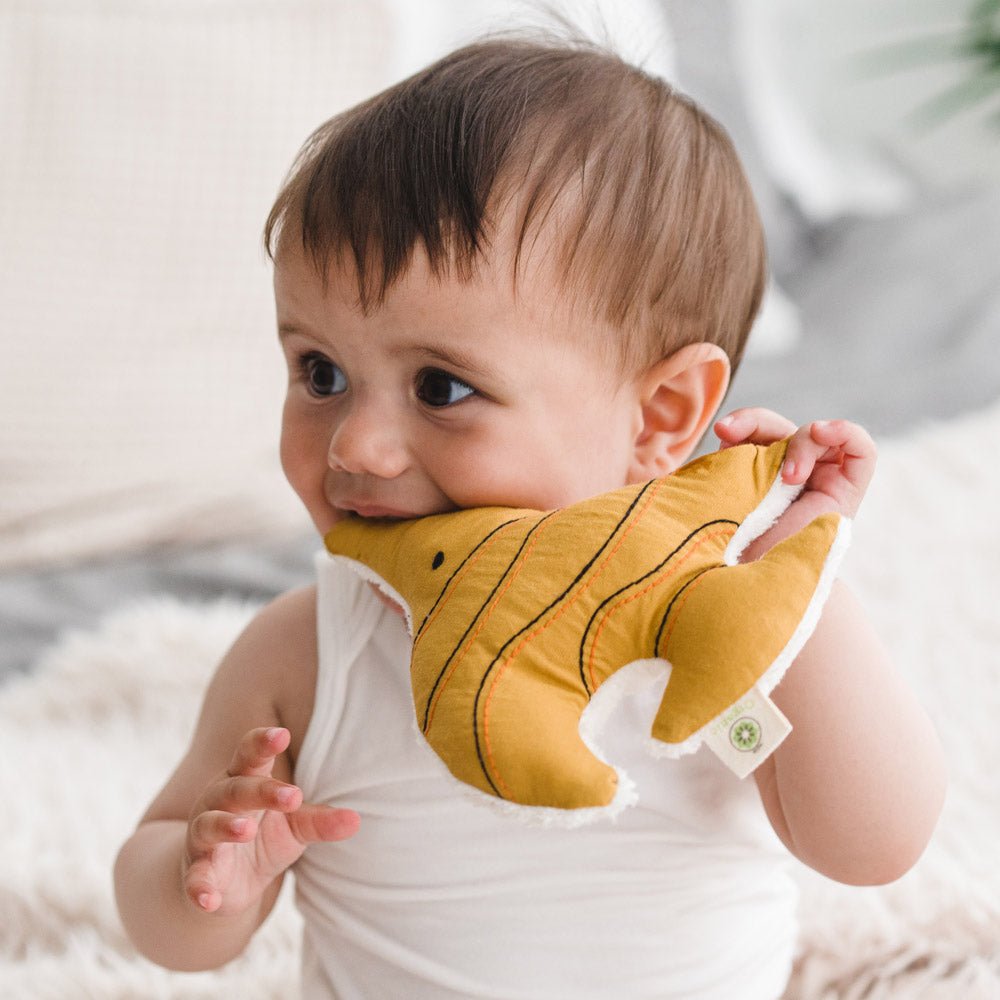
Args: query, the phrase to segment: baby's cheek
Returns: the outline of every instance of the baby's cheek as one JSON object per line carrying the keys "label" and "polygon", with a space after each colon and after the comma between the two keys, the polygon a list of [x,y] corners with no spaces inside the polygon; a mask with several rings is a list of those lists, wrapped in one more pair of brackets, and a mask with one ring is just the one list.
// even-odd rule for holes
{"label": "baby's cheek", "polygon": [[304,459],[305,452],[301,442],[295,440],[295,436],[283,430],[280,445],[280,461],[285,477],[297,494],[301,495],[300,485],[304,485],[306,463]]}
{"label": "baby's cheek", "polygon": [[582,498],[574,495],[561,480],[556,480],[545,470],[537,471],[526,465],[522,471],[515,466],[496,475],[481,475],[472,483],[449,494],[451,500],[459,508],[497,506],[545,511],[568,505]]}
{"label": "baby's cheek", "polygon": [[457,447],[427,449],[433,457],[427,469],[439,490],[458,508],[493,506],[546,510],[567,505],[584,498],[575,482],[574,464],[564,459],[557,448],[549,447],[533,427],[518,428],[501,433],[470,434]]}
{"label": "baby's cheek", "polygon": [[286,479],[307,510],[317,527],[322,533],[334,525],[333,513],[327,500],[324,487],[328,466],[322,453],[307,435],[290,431],[286,428],[282,433],[280,451],[280,460]]}

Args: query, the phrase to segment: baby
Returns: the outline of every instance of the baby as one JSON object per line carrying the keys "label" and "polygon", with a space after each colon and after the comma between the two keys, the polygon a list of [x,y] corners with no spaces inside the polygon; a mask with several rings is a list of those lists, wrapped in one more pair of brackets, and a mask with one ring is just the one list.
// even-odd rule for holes
{"label": "baby", "polygon": [[[285,874],[293,865],[304,926],[303,994],[308,998],[589,997],[765,998],[781,995],[792,963],[795,897],[788,856],[844,883],[877,884],[900,877],[922,853],[941,807],[944,780],[940,749],[929,721],[895,671],[856,600],[838,583],[813,634],[773,696],[795,729],[749,781],[741,783],[705,752],[668,762],[645,757],[639,744],[656,704],[625,700],[606,751],[627,765],[641,792],[639,804],[612,821],[572,830],[525,825],[472,801],[416,734],[409,682],[410,641],[400,610],[326,556],[320,556],[317,583],[283,596],[261,611],[227,654],[212,681],[189,749],[119,854],[115,875],[120,913],[136,946],[155,962],[184,971],[217,967],[241,953],[274,904]],[[752,196],[724,130],[690,100],[609,54],[581,44],[494,39],[473,44],[323,125],[308,139],[268,219],[278,324],[289,373],[282,437],[283,470],[322,535],[342,518],[413,518],[462,508],[499,505],[547,510],[672,472],[689,457],[712,422],[738,364],[765,285],[765,252]],[[752,560],[826,510],[854,516],[874,469],[876,449],[863,429],[842,420],[795,426],[768,410],[742,410],[713,425],[724,446],[790,437],[783,478],[805,487],[797,502],[742,557]]]}

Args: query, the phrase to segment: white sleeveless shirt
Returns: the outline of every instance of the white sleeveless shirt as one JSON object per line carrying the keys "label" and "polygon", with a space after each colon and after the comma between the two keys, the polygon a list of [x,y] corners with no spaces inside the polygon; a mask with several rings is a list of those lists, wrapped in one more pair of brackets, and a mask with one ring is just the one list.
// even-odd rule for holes
{"label": "white sleeveless shirt", "polygon": [[307,800],[353,808],[361,815],[361,830],[348,841],[310,846],[295,867],[296,897],[304,918],[303,993],[306,1000],[431,1000],[483,998],[514,1000],[673,998],[684,1000],[763,1000],[780,996],[789,974],[794,943],[796,891],[788,870],[790,859],[767,822],[752,781],[738,781],[705,750],[678,760],[654,760],[641,747],[663,688],[624,698],[602,743],[608,759],[625,768],[636,783],[640,802],[619,816],[574,829],[528,825],[481,803],[450,775],[416,729],[409,677],[410,640],[404,621],[345,565],[323,554],[317,558],[319,663],[314,710],[294,775]]}

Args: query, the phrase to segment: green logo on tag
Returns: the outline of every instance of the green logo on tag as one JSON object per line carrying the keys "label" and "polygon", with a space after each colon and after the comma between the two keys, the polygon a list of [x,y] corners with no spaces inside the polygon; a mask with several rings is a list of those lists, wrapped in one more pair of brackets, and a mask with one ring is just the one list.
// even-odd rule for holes
{"label": "green logo on tag", "polygon": [[732,724],[729,733],[730,744],[736,749],[742,752],[750,752],[756,750],[760,745],[762,733],[760,724],[751,717],[742,717]]}

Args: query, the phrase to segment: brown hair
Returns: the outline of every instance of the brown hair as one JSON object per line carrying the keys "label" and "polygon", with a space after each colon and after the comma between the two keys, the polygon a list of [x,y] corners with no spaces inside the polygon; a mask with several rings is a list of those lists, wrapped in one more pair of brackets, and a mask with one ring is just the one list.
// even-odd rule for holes
{"label": "brown hair", "polygon": [[527,249],[541,233],[555,235],[555,258],[563,288],[621,335],[612,347],[623,370],[639,370],[689,343],[708,341],[722,346],[736,368],[764,289],[766,269],[763,235],[753,198],[735,152],[723,128],[686,96],[600,48],[584,42],[543,43],[518,38],[485,40],[461,48],[417,74],[323,124],[305,142],[267,219],[264,240],[272,260],[286,237],[298,236],[321,274],[349,251],[356,270],[361,308],[375,309],[404,270],[419,239],[436,275],[453,267],[466,278],[489,251],[491,228],[509,203],[518,205],[515,283]]}

